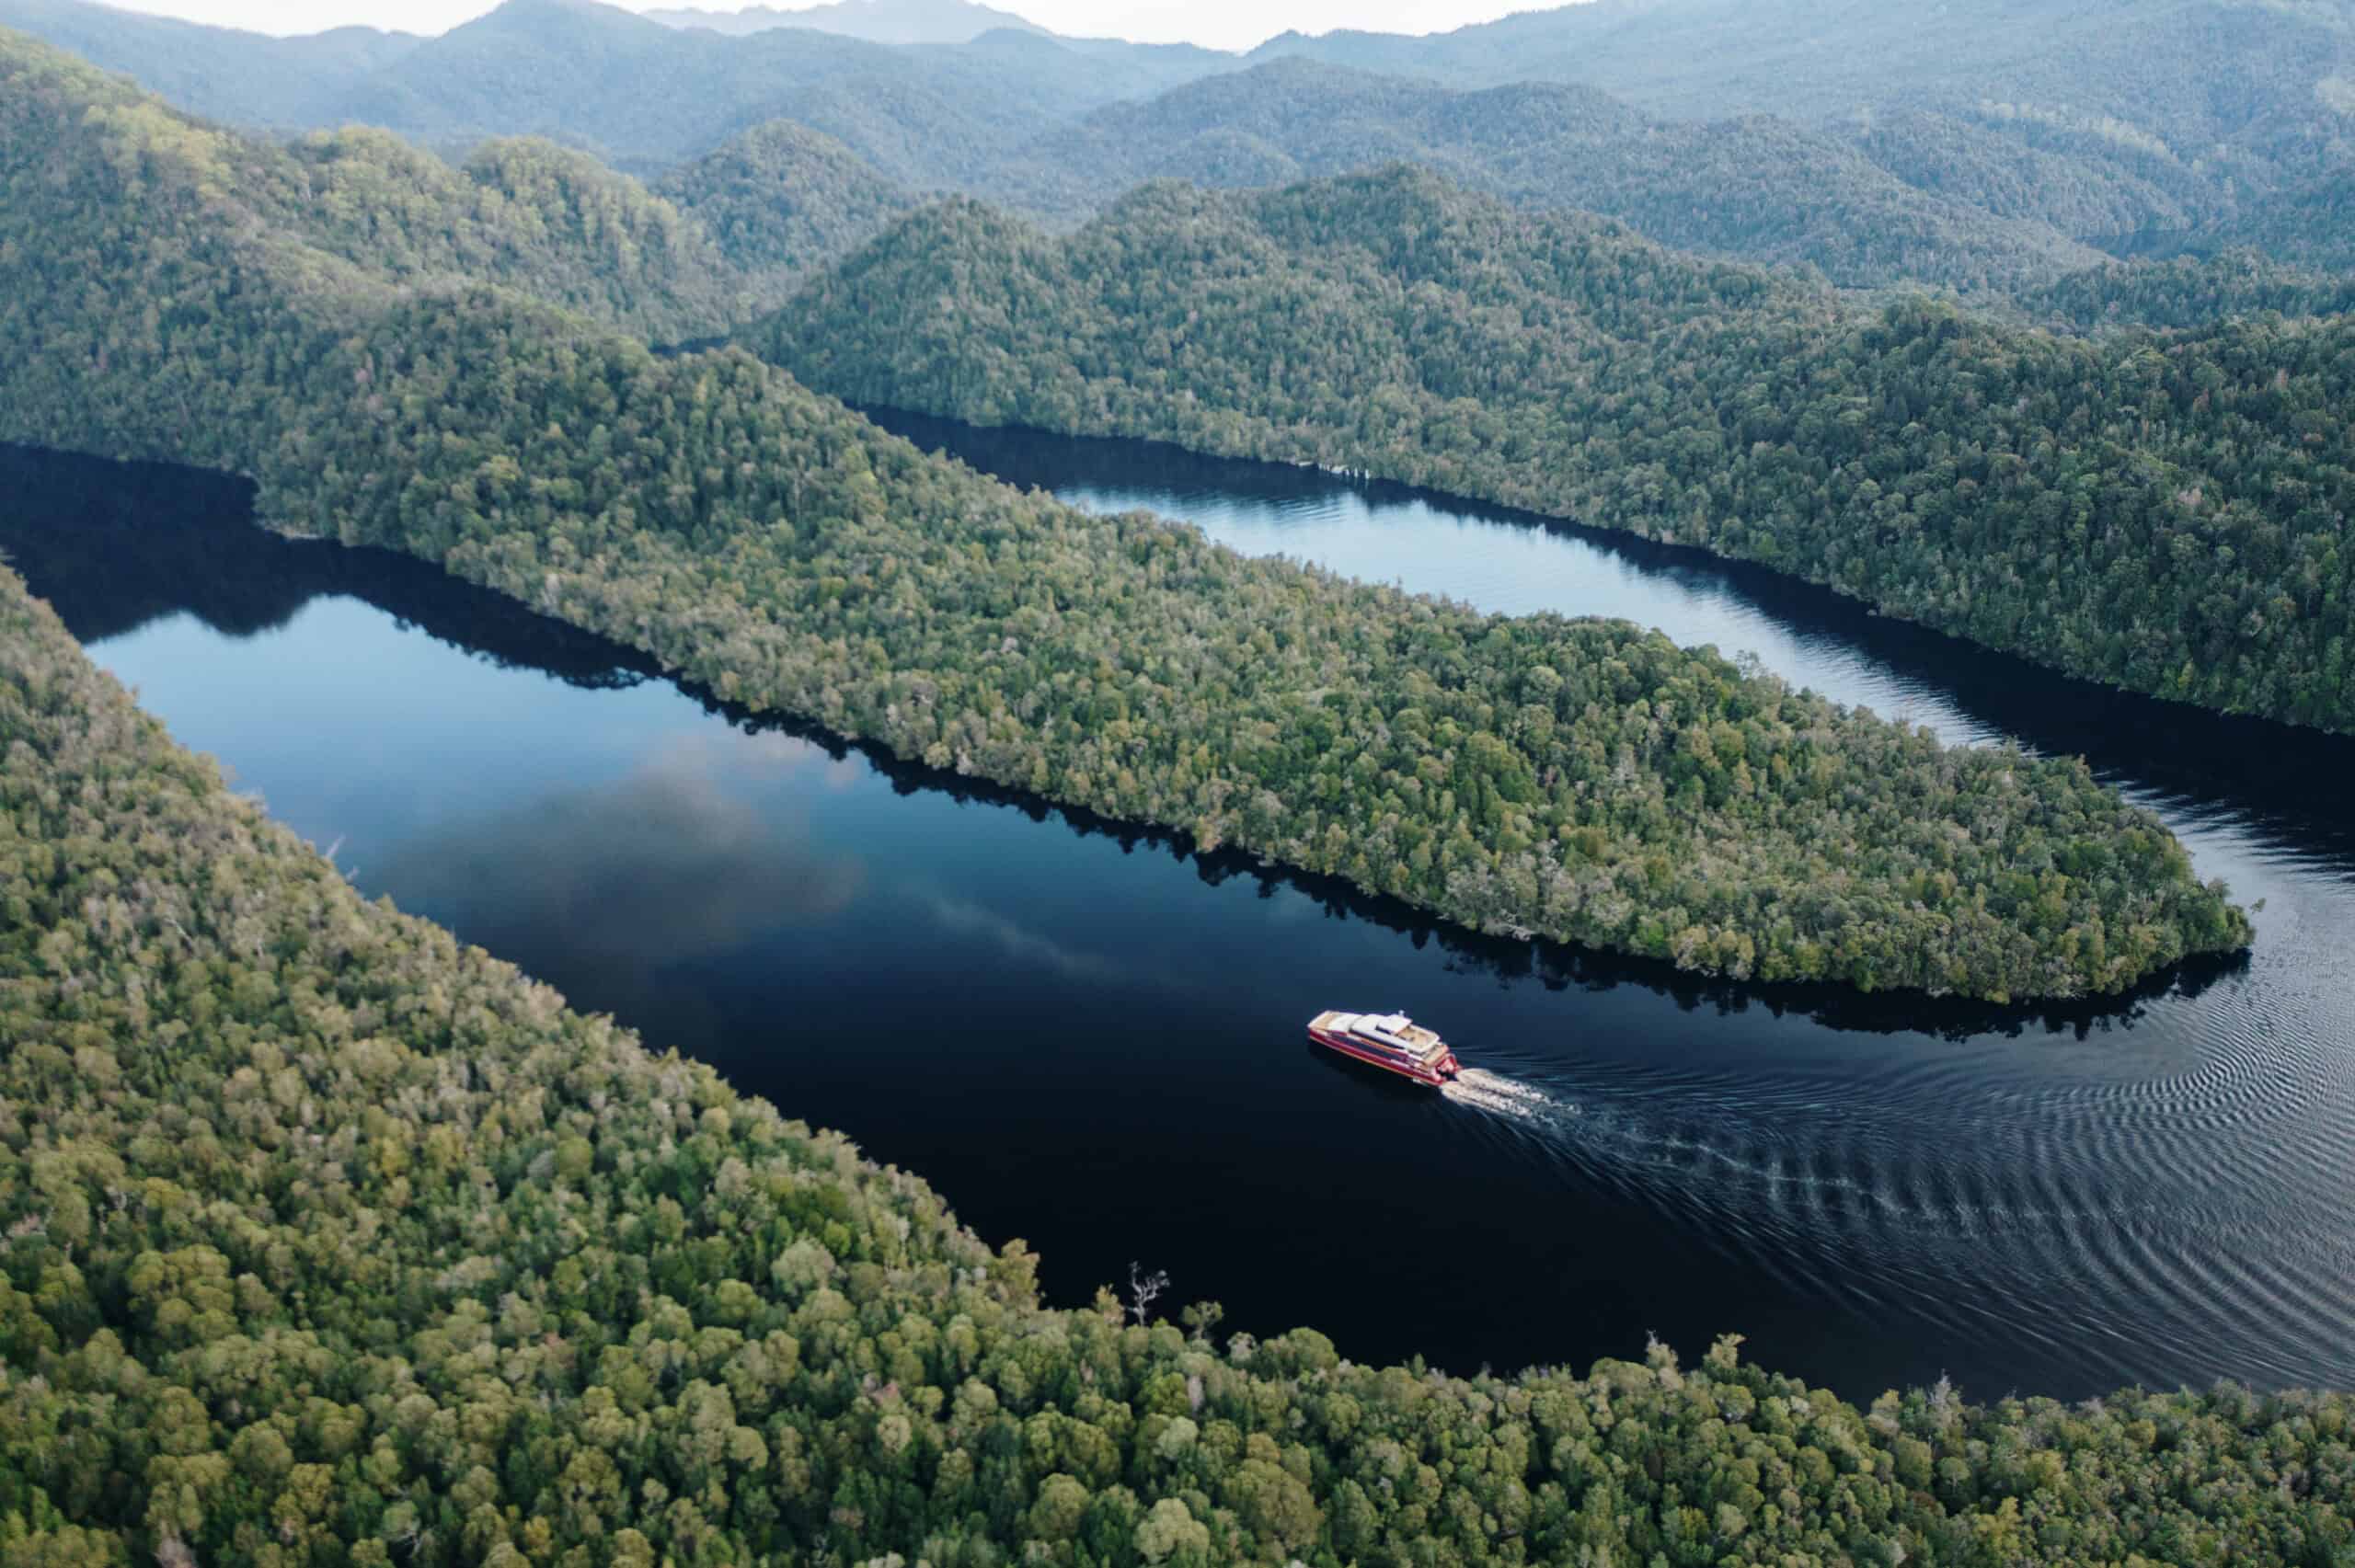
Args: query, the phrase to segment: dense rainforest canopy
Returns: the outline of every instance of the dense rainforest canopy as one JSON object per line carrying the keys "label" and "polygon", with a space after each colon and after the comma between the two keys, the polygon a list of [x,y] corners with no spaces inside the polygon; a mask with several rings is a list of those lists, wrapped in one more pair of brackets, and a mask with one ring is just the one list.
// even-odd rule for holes
{"label": "dense rainforest canopy", "polygon": [[782,304],[810,274],[848,256],[918,204],[915,196],[874,170],[833,138],[787,121],[773,121],[746,132],[658,181],[653,189],[697,223],[741,280],[741,293],[748,300]]}
{"label": "dense rainforest canopy", "polygon": [[[920,1181],[743,1096],[429,924],[362,899],[330,864],[175,745],[0,564],[0,1565],[2282,1562],[2355,1561],[2355,1407],[2344,1393],[2127,1392],[1973,1405],[1943,1382],[1857,1406],[1743,1361],[1731,1333],[1691,1365],[1652,1344],[1584,1374],[1364,1368],[1315,1331],[1221,1336],[1217,1309],[1043,1302],[1018,1241],[993,1248]],[[656,193],[556,143],[509,135],[443,162],[377,130],[252,142],[184,119],[121,82],[0,31],[0,437],[252,475],[264,518],[411,552],[757,709],[785,709],[906,757],[1322,872],[1492,932],[1546,933],[1762,979],[1822,979],[2005,998],[2111,991],[2187,956],[2247,942],[2247,919],[2084,766],[1959,749],[1621,623],[1479,614],[1213,546],[1142,515],[1095,519],[888,437],[746,352],[658,354],[770,306],[911,206],[908,187],[1028,179],[1022,154],[1066,134],[1133,173],[1158,130],[1217,94],[1083,116],[1217,68],[1203,53],[994,33],[954,50],[684,34],[577,0],[527,0],[430,42],[350,32],[261,40],[52,0],[0,2],[148,77],[282,127],[350,114],[454,141],[545,132],[669,173]],[[2122,59],[2098,27],[2037,28],[2034,93],[1840,125],[1758,119],[1667,128],[1588,89],[1412,90],[1280,64],[1263,136],[1203,124],[1168,166],[1219,184],[1350,166],[1378,118],[1350,95],[1386,94],[1422,157],[1529,205],[1614,202],[1687,243],[1803,260],[1855,281],[1911,275],[2013,290],[2029,332],[1916,301],[1859,308],[1810,282],[1680,258],[1588,218],[1530,218],[1423,176],[1353,178],[1254,199],[1148,190],[1074,240],[966,204],[914,217],[759,336],[764,350],[850,391],[989,418],[1385,470],[1751,555],[1907,613],[2166,695],[2348,728],[2348,326],[2335,280],[2244,258],[2057,275],[2087,258],[2072,237],[2115,225],[2324,228],[2325,120]],[[1698,95],[1716,108],[1848,103],[1838,60],[1786,60],[1777,103],[1661,50],[1695,10],[1791,32],[1832,0],[1614,4],[1430,41],[1422,58],[1460,88],[1499,61],[1632,72],[1648,109]],[[2246,43],[2327,110],[2338,5],[2160,0],[2179,52]],[[1959,89],[1988,63],[1972,2],[1904,21],[1903,80]],[[1038,204],[1109,194],[1074,161]],[[2123,83],[2152,83],[2154,133],[2121,118]],[[1281,40],[1343,61],[1388,46]],[[1813,208],[1798,165],[1841,177]]]}
{"label": "dense rainforest canopy", "polygon": [[407,290],[325,252],[233,196],[232,176],[281,155],[190,124],[53,52],[25,43],[0,58],[1,239],[29,284],[0,302],[0,437],[222,467],[257,478],[262,515],[287,528],[402,548],[651,652],[729,697],[807,715],[845,734],[1121,818],[1171,826],[1420,903],[1474,927],[1591,942],[1720,973],[2016,998],[2112,991],[2186,956],[2245,945],[2250,928],[2157,821],[2097,784],[2081,763],[1942,746],[1925,732],[1847,711],[1625,623],[1495,617],[1210,546],[1197,532],[1141,516],[1102,520],[923,454],[739,351],[667,359],[507,292]]}
{"label": "dense rainforest canopy", "polygon": [[2162,696],[2342,731],[2355,729],[2355,318],[2240,318],[2189,333],[2074,338],[2008,326],[1921,297],[1863,305],[1786,276],[1693,260],[1591,218],[1526,213],[1404,167],[1245,197],[1150,185],[1074,235],[1058,239],[970,201],[927,209],[816,283],[747,341],[810,384],[855,401],[1062,431],[1161,438],[1223,454],[1321,463],[1614,527],[1778,567],[1902,616],[2078,675]]}
{"label": "dense rainforest canopy", "polygon": [[2086,332],[2116,327],[2198,328],[2230,317],[2272,314],[2292,316],[2321,316],[2355,312],[2355,274],[2324,274],[2277,262],[2251,250],[2236,250],[2204,258],[2183,258],[2142,264],[2111,262],[2067,277],[2020,296],[2018,305],[2032,319]]}
{"label": "dense rainforest canopy", "polygon": [[1046,1307],[1018,1241],[992,1252],[921,1182],[733,1092],[707,1068],[661,1055],[439,929],[375,903],[163,734],[0,567],[0,1562],[58,1568],[139,1563],[611,1565],[838,1562],[1205,1564],[2029,1562],[2338,1564],[2355,1548],[2355,1408],[2344,1395],[2127,1392],[2077,1406],[2018,1398],[1973,1406],[1943,1384],[1855,1405],[1742,1362],[1730,1336],[1689,1367],[1658,1345],[1591,1369],[1466,1379],[1350,1363],[1315,1331],[1219,1340],[1207,1306],[1172,1323],[1102,1292],[1091,1308]]}

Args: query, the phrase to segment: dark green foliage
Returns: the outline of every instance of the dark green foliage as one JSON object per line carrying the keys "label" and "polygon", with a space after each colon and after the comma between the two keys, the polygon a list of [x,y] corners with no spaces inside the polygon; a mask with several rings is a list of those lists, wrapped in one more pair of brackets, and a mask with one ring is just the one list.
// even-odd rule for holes
{"label": "dark green foliage", "polygon": [[2204,259],[2188,258],[2136,264],[2114,262],[2074,275],[2020,297],[2018,303],[2030,317],[2081,330],[2138,326],[2162,329],[2199,327],[2231,317],[2273,313],[2292,316],[2338,315],[2355,311],[2355,275],[2323,275],[2272,262],[2252,252],[2239,251]]}
{"label": "dark green foliage", "polygon": [[753,297],[781,304],[806,276],[852,253],[916,205],[916,199],[828,136],[783,120],[751,130],[660,180],[654,189],[699,223]]}
{"label": "dark green foliage", "polygon": [[26,139],[0,151],[16,178],[37,180],[73,166],[58,116],[68,97],[116,132],[116,146],[146,150],[120,174],[134,192],[158,177],[188,182],[201,200],[235,202],[273,235],[299,243],[309,256],[306,269],[326,257],[407,286],[428,286],[466,280],[491,280],[660,341],[711,335],[751,316],[775,297],[756,293],[700,228],[642,186],[579,153],[529,138],[485,143],[458,168],[386,132],[356,128],[301,136],[282,146],[243,140],[179,119],[132,87],[44,52],[18,51],[14,36],[0,32],[6,69],[19,88],[44,80],[54,97],[37,111],[29,93],[6,106],[10,132]]}
{"label": "dark green foliage", "polygon": [[2355,554],[2346,543],[2355,497],[2355,319],[2243,321],[2161,340],[2082,339],[2003,326],[1921,298],[1867,307],[1770,274],[1692,261],[1592,220],[1522,213],[1400,169],[1246,198],[1151,187],[1067,240],[964,203],[920,213],[802,295],[749,341],[811,384],[856,401],[1073,432],[1155,437],[1221,453],[1324,463],[1639,532],[1781,567],[1936,628],[2136,691],[2317,727],[2355,731]]}
{"label": "dark green foliage", "polygon": [[706,1067],[661,1055],[431,925],[362,901],[338,872],[167,737],[0,568],[0,1562],[15,1564],[236,1563],[252,1568],[892,1562],[1092,1564],[1317,1563],[2336,1562],[2355,1548],[2355,1410],[2344,1395],[2131,1392],[2074,1407],[2039,1399],[1969,1406],[1944,1386],[1855,1405],[1741,1362],[1732,1337],[1687,1368],[1662,1345],[1591,1370],[1469,1379],[1350,1364],[1315,1331],[1214,1342],[1210,1311],[1132,1324],[1108,1291],[1086,1310],[1042,1306],[1021,1243],[992,1252],[921,1182],[733,1092]]}
{"label": "dark green foliage", "polygon": [[[457,170],[386,132],[355,129],[297,139],[291,162],[267,161],[267,174],[295,176],[269,192],[271,217],[320,248],[410,284],[470,278],[494,280],[660,342],[710,335],[783,297],[760,289],[672,205],[585,155],[534,139],[484,142]],[[241,176],[238,195],[262,206],[253,169]]]}
{"label": "dark green foliage", "polygon": [[140,105],[93,116],[91,72],[29,45],[0,58],[1,241],[29,284],[0,299],[0,437],[220,466],[259,481],[259,514],[286,528],[396,546],[646,650],[728,697],[811,716],[839,732],[1119,818],[1175,827],[1420,903],[1472,926],[1588,941],[1718,972],[2010,997],[2114,990],[2187,955],[2244,945],[2249,926],[2154,818],[2097,785],[2081,764],[1940,745],[1621,623],[1498,618],[1212,547],[1196,532],[1138,515],[1104,521],[924,455],[739,351],[669,359],[500,291],[408,292],[271,229],[222,183],[231,164],[273,155]]}

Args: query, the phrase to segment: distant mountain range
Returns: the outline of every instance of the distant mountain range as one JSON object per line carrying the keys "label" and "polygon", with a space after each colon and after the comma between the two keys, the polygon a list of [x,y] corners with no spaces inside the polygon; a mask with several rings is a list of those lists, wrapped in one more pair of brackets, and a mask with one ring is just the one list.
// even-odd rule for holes
{"label": "distant mountain range", "polygon": [[[742,170],[720,179],[743,235],[775,234],[798,272],[924,194],[969,193],[1068,225],[1152,177],[1241,189],[1408,162],[1529,207],[1585,208],[1615,216],[1671,245],[1749,259],[1809,265],[1844,286],[1927,281],[1973,292],[2038,289],[2110,253],[2146,255],[2254,246],[2312,267],[2355,262],[2342,223],[2355,158],[2355,0],[1953,0],[1923,9],[1834,0],[1595,0],[1426,38],[1350,32],[1276,38],[1250,54],[1061,37],[971,0],[846,0],[808,10],[630,12],[590,0],[517,0],[436,39],[352,29],[288,40],[194,26],[73,0],[0,0],[0,19],[133,78],[183,109],[214,120],[279,130],[364,122],[456,154],[488,137],[540,135],[649,177],[677,171],[756,128],[785,124],[820,134],[825,146],[773,138],[762,155],[816,158],[779,229],[746,211]],[[856,193],[840,213],[828,192]]]}
{"label": "distant mountain range", "polygon": [[802,28],[887,44],[963,44],[994,29],[1047,32],[1017,15],[965,0],[837,0],[833,3],[792,9],[756,6],[734,12],[684,8],[649,10],[641,14],[670,27],[706,29],[729,35],[742,36],[780,28]]}
{"label": "distant mountain range", "polygon": [[[1048,137],[994,173],[980,193],[1027,211],[1059,216],[1096,212],[1145,178],[1176,177],[1211,188],[1265,188],[1397,162],[1422,166],[1531,208],[1583,209],[1619,218],[1671,246],[1750,259],[1812,265],[1836,284],[1870,287],[1906,278],[1970,291],[2036,285],[2098,262],[2099,253],[2038,216],[1995,215],[1964,198],[1911,185],[1843,134],[1762,114],[1711,122],[1658,120],[1591,86],[1532,83],[1466,91],[1282,57],[1249,70],[1199,80],[1145,102],[1111,105]],[[2118,230],[2144,226],[2138,206],[2135,219],[2102,219]],[[2102,177],[2073,167],[2081,183]]]}
{"label": "distant mountain range", "polygon": [[[361,121],[442,145],[504,134],[537,134],[594,152],[625,168],[646,173],[690,160],[752,125],[786,118],[834,136],[890,177],[925,189],[956,188],[1057,126],[1106,103],[1148,95],[1238,62],[1210,51],[1055,39],[1041,32],[996,29],[964,45],[893,46],[798,25],[734,36],[664,24],[594,0],[516,0],[434,39],[351,29],[289,40],[196,26],[72,0],[0,0],[0,26],[17,28],[138,81],[185,110],[222,121],[279,129]],[[930,0],[889,0],[892,15]]]}
{"label": "distant mountain range", "polygon": [[210,27],[75,0],[0,0],[0,26],[21,30],[110,71],[127,75],[184,110],[227,122],[271,128],[321,125],[345,118],[339,106],[362,82],[429,42],[421,37],[354,27],[289,39]]}
{"label": "distant mountain range", "polygon": [[1848,0],[1591,0],[1427,37],[1343,31],[1311,37],[1287,32],[1251,52],[1253,62],[1292,56],[1476,87],[1526,80],[1597,85],[1648,111],[1682,119],[1765,112],[1813,120],[1912,102],[2009,104],[2022,113],[2080,121],[2108,118],[2118,133],[2147,132],[2186,150],[2198,143],[2283,132],[2315,109],[2317,84],[2345,74],[2355,36],[2355,0],[1949,0],[1915,6]]}

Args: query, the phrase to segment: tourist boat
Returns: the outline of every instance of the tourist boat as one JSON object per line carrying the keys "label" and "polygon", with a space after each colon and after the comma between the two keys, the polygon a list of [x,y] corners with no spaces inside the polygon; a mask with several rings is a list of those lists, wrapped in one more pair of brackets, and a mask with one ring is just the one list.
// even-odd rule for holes
{"label": "tourist boat", "polygon": [[1308,1024],[1309,1036],[1318,1045],[1436,1088],[1458,1076],[1459,1065],[1453,1053],[1435,1032],[1416,1024],[1404,1013],[1354,1013],[1328,1010],[1316,1015]]}

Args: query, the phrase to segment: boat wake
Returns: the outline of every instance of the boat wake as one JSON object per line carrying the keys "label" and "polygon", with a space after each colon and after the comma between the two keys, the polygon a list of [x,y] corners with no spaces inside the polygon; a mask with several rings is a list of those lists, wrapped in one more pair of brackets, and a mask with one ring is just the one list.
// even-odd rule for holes
{"label": "boat wake", "polygon": [[1442,1095],[1455,1103],[1532,1124],[1557,1124],[1580,1114],[1578,1104],[1561,1100],[1534,1086],[1478,1069],[1468,1069],[1441,1087]]}

